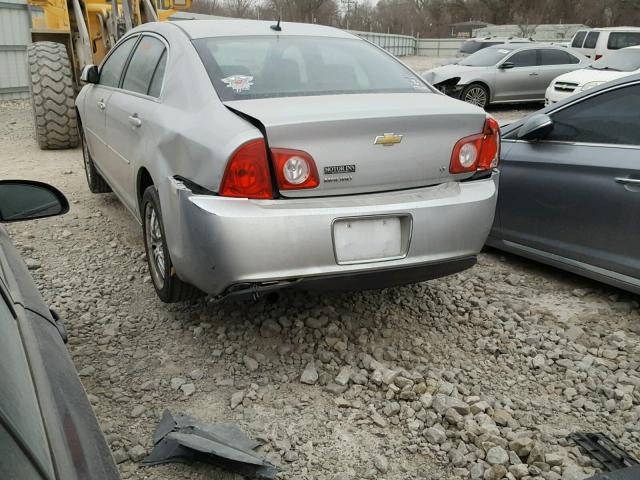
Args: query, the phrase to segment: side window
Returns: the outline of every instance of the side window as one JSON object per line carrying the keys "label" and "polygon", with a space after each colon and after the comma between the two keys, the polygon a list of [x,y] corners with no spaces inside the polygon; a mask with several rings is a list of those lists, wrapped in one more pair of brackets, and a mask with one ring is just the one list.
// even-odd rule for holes
{"label": "side window", "polygon": [[507,61],[514,63],[514,67],[528,67],[537,65],[537,50],[533,49],[528,49],[516,53],[510,57]]}
{"label": "side window", "polygon": [[611,32],[608,41],[607,48],[613,50],[624,48],[632,46],[640,45],[640,32]]}
{"label": "side window", "polygon": [[150,84],[149,88],[148,95],[158,98],[160,95],[163,81],[167,58],[167,53],[165,48],[157,65]]}
{"label": "side window", "polygon": [[102,66],[100,73],[99,84],[102,85],[114,87],[118,87],[123,68],[138,37],[136,36],[126,40],[113,51]]}
{"label": "side window", "polygon": [[564,51],[555,49],[541,49],[541,65],[559,65],[574,64],[579,62],[578,58]]}
{"label": "side window", "polygon": [[596,47],[596,44],[600,34],[599,32],[594,32],[592,31],[587,34],[583,47],[583,48],[587,48],[591,49]]}
{"label": "side window", "polygon": [[640,115],[636,112],[640,111],[640,83],[630,86],[624,87],[594,96],[551,115],[555,126],[546,140],[611,144],[626,145],[640,145]]}
{"label": "side window", "polygon": [[122,88],[126,90],[147,95],[149,91],[152,79],[161,58],[165,50],[163,42],[151,36],[144,35],[138,44],[131,58],[124,77]]}
{"label": "side window", "polygon": [[585,38],[587,32],[585,31],[578,31],[574,37],[574,38],[571,45],[573,48],[581,48]]}

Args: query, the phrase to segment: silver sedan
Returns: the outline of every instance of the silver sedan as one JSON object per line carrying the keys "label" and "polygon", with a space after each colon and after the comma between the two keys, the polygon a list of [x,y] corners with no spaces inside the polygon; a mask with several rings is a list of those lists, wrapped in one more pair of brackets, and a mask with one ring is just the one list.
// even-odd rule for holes
{"label": "silver sedan", "polygon": [[447,65],[430,70],[423,74],[423,78],[444,93],[483,108],[493,103],[544,102],[546,89],[554,78],[562,74],[575,70],[585,68],[591,61],[581,54],[562,47],[532,43],[525,45],[512,43],[494,46],[483,49],[454,64]]}
{"label": "silver sedan", "polygon": [[491,227],[496,202],[499,129],[496,121],[479,108],[446,98],[423,81],[419,76],[384,51],[352,35],[333,28],[303,24],[224,20],[147,24],[131,31],[110,53],[100,67],[88,66],[82,74],[87,83],[77,99],[87,180],[92,192],[114,192],[142,225],[151,277],[159,297],[166,302],[185,300],[204,291],[218,298],[233,295],[259,296],[271,290],[288,286],[365,289],[422,281],[472,267]]}

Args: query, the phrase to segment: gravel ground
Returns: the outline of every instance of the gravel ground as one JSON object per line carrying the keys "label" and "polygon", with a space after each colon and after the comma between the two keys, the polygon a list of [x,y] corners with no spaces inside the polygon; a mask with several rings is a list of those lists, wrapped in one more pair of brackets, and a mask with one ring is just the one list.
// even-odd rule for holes
{"label": "gravel ground", "polygon": [[48,302],[63,315],[69,334],[71,354],[125,479],[212,479],[212,468],[205,465],[171,465],[143,468],[138,462],[150,449],[153,429],[164,408],[193,415],[206,422],[236,422],[250,435],[265,443],[260,450],[281,468],[280,478],[333,480],[364,479],[580,479],[596,470],[589,459],[564,440],[571,431],[604,431],[634,455],[640,456],[640,317],[638,298],[597,283],[495,251],[481,253],[478,265],[466,272],[426,283],[374,292],[335,294],[283,292],[278,302],[212,304],[206,298],[192,303],[166,306],[156,298],[147,270],[140,228],[112,194],[92,195],[85,184],[80,151],[39,151],[32,137],[32,116],[27,102],[0,102],[0,178],[29,178],[50,182],[62,190],[70,199],[71,211],[66,216],[7,226]]}

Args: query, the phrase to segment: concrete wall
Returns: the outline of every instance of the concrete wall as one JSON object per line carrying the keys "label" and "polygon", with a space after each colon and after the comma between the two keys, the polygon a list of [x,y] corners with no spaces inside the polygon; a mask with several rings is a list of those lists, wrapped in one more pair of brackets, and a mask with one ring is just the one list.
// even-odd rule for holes
{"label": "concrete wall", "polygon": [[433,39],[417,39],[417,50],[416,55],[424,56],[443,57],[454,57],[459,48],[466,39],[449,38],[439,39]]}
{"label": "concrete wall", "polygon": [[26,53],[26,46],[30,41],[30,17],[26,0],[0,0],[0,100],[28,98],[30,94],[28,85]]}
{"label": "concrete wall", "polygon": [[449,38],[419,38],[403,35],[386,34],[370,32],[349,31],[383,48],[396,56],[407,56],[412,55],[446,57],[454,57],[461,44],[465,41],[465,39]]}
{"label": "concrete wall", "polygon": [[388,34],[371,32],[350,31],[349,32],[369,41],[383,48],[395,56],[399,56],[416,55],[416,39],[412,36]]}

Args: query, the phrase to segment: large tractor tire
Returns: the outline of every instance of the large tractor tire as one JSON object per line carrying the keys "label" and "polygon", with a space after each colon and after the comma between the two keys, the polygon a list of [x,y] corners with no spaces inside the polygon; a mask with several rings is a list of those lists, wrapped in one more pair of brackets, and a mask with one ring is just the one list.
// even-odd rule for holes
{"label": "large tractor tire", "polygon": [[66,48],[62,43],[44,41],[30,44],[27,49],[35,128],[37,142],[41,149],[64,149],[77,147],[79,142],[75,104],[75,93],[73,85],[73,76]]}

